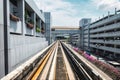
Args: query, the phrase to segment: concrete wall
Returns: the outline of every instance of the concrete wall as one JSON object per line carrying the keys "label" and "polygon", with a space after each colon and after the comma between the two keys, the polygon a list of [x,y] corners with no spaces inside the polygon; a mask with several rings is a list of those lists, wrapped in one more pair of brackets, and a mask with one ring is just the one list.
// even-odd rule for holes
{"label": "concrete wall", "polygon": [[[4,22],[3,17],[4,17],[3,13],[5,9],[4,7],[3,9],[3,2],[4,0],[0,0],[1,5],[0,6],[0,12],[1,10],[0,19],[0,78],[2,78],[5,74],[5,64],[7,64],[7,63],[4,62],[4,40],[5,42],[4,37],[4,33],[8,34],[8,45],[6,49],[7,49],[6,51],[8,50],[8,70],[9,72],[16,68],[21,64],[30,58],[34,55],[36,54],[44,48],[48,46],[48,42],[46,41],[45,37],[41,36],[40,37],[36,37],[35,34],[32,36],[26,36],[24,30],[25,30],[24,27],[25,27],[24,24],[25,20],[24,22],[24,13],[25,3],[24,1],[26,0],[17,0],[19,4],[17,5],[19,5],[18,10],[19,10],[18,14],[21,19],[21,26],[19,25],[20,26],[15,25],[11,25],[12,22],[10,20],[10,16],[9,14],[11,13],[10,8],[10,4],[9,0],[6,0],[7,2],[7,6],[6,4],[7,10],[6,9],[7,13],[7,23],[5,25],[7,25],[8,31],[6,32],[4,31]],[[44,23],[44,18],[42,13],[40,14],[38,13],[40,13],[39,9],[35,9],[36,13],[40,15],[38,15],[43,21]],[[34,6],[33,6],[32,8],[38,8]],[[30,1],[28,0],[27,0],[28,2]],[[7,58],[6,55],[5,58]],[[34,4],[33,2],[32,4]],[[34,30],[35,32],[35,29]],[[7,62],[7,59],[6,60]]]}
{"label": "concrete wall", "polygon": [[3,15],[4,17],[3,12],[3,0],[0,0],[1,5],[0,6],[0,10],[1,14],[0,15],[0,78],[4,76],[5,72],[4,71],[5,66],[4,65],[4,25],[3,21],[4,23],[3,19]]}
{"label": "concrete wall", "polygon": [[[44,21],[44,16],[40,11],[35,5],[32,0],[30,0],[30,3],[29,0],[17,0],[19,4],[17,5],[19,6],[18,9],[18,14],[17,14],[20,19],[21,17],[21,22],[20,24],[22,25],[17,25],[18,22],[15,22],[17,23],[11,21],[10,18],[10,14],[12,11],[10,10],[12,10],[10,6],[10,2],[9,1],[11,0],[6,0],[7,6],[6,4],[7,9],[6,24],[5,24],[8,30],[5,32],[4,29],[4,17],[3,13],[5,9],[4,7],[3,9],[3,1],[5,0],[0,0],[1,5],[0,6],[0,13],[1,11],[0,18],[0,78],[2,78],[5,74],[5,64],[6,64],[5,62],[6,59],[6,63],[7,62],[7,58],[8,60],[8,66],[7,65],[6,69],[7,70],[7,67],[8,67],[8,71],[9,72],[10,72],[19,66],[24,62],[30,58],[34,55],[36,54],[44,48],[48,46],[48,40],[47,42],[44,36],[42,36],[36,37],[35,33],[35,29],[33,29],[34,31],[33,36],[26,36],[24,31],[26,26],[23,24],[25,23],[24,18],[24,14],[25,2],[23,1],[27,1],[28,4],[29,2],[31,7],[31,3],[32,5],[33,3],[32,8],[35,8],[34,11],[39,17],[42,21],[43,23]],[[7,56],[3,56],[5,55],[4,42],[4,41],[8,42],[8,47],[6,44],[5,48],[6,46],[6,53],[7,55],[7,51],[8,49],[8,59],[7,57]],[[7,36],[8,40],[4,40],[4,34],[7,33],[5,34],[9,35]],[[7,71],[6,71],[6,74],[7,72]]]}
{"label": "concrete wall", "polygon": [[3,28],[4,30],[4,25],[2,24],[0,24],[0,79],[3,75],[4,77],[4,67],[5,69],[4,62],[4,33]]}
{"label": "concrete wall", "polygon": [[[34,15],[37,14],[40,19],[44,21],[44,18],[42,13],[40,13],[40,11],[32,0],[20,0],[18,2],[19,7],[18,7],[21,12],[17,12],[22,14],[18,16],[22,19],[21,22],[21,26],[19,25],[20,26],[11,25],[9,24],[11,24],[10,18],[9,20],[8,18],[8,20],[10,23],[7,24],[10,25],[10,29],[9,27],[8,32],[9,33],[8,36],[8,68],[9,72],[13,70],[19,66],[21,64],[27,60],[38,52],[42,50],[44,48],[48,46],[48,42],[46,41],[45,37],[36,37],[35,31],[35,27],[33,29],[28,29],[26,26],[24,18],[25,9],[26,5],[25,7],[25,1],[26,1],[27,4],[28,2],[29,8],[31,8],[35,11],[32,11],[36,13],[32,13],[32,18],[34,21],[36,16]],[[9,15],[10,11],[10,9],[8,12]],[[36,23],[33,25],[35,26]],[[8,6],[10,6],[9,4]],[[12,31],[12,35],[11,33]],[[21,34],[18,34],[19,33]],[[29,35],[26,35],[27,34]]]}
{"label": "concrete wall", "polygon": [[1,10],[0,19],[0,24],[3,24],[3,0],[0,0],[1,5],[0,6],[0,12]]}
{"label": "concrete wall", "polygon": [[13,70],[14,69],[20,65],[22,63],[28,59],[32,56],[36,54],[38,52],[44,48],[48,45],[47,41],[45,41],[45,38],[36,37],[26,36],[18,35],[10,34],[10,38],[9,49],[9,71]]}

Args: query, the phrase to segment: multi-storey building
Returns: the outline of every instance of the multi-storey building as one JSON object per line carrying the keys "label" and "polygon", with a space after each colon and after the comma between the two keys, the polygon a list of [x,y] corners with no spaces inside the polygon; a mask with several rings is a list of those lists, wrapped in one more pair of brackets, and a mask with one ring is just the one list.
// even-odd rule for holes
{"label": "multi-storey building", "polygon": [[89,18],[84,18],[82,19],[81,19],[79,23],[80,31],[80,46],[79,47],[83,49],[85,48],[83,47],[87,48],[88,45],[85,44],[88,44],[89,40],[89,28],[88,28],[91,22],[91,19]]}
{"label": "multi-storey building", "polygon": [[51,13],[50,12],[46,12],[44,13],[45,17],[45,26],[46,24],[45,31],[45,35],[47,40],[50,45],[51,41],[51,20],[52,22],[51,17]]}
{"label": "multi-storey building", "polygon": [[79,46],[80,37],[79,33],[77,34],[71,34],[70,37],[70,43],[71,43],[75,46]]}
{"label": "multi-storey building", "polygon": [[90,50],[95,53],[102,56],[108,57],[112,59],[115,58],[113,59],[118,58],[119,60],[120,56],[120,14],[112,14],[114,15],[109,15],[101,19],[94,22],[89,25],[85,26],[83,30],[84,32],[84,34],[82,35],[84,39],[83,41],[84,45],[84,49],[87,50],[87,49]]}
{"label": "multi-storey building", "polygon": [[1,5],[0,6],[0,13],[1,11],[0,20],[0,78],[14,69],[27,60],[38,52],[44,48],[48,45],[48,43],[45,38],[45,20],[44,13],[38,9],[38,8],[35,4],[33,0],[0,0]]}

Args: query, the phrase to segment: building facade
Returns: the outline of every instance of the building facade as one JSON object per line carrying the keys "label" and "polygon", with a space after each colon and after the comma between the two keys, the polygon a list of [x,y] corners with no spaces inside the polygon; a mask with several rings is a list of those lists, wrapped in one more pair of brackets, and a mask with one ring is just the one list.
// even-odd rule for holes
{"label": "building facade", "polygon": [[4,51],[5,49],[4,44],[5,44],[4,41],[5,43],[4,38],[4,34],[5,36],[4,31],[4,27],[5,29],[4,24],[4,14],[5,16],[4,11],[4,0],[0,0],[1,5],[0,6],[1,15],[0,16],[0,78],[5,75],[5,63],[4,65],[5,61],[5,57],[4,59],[5,52]]}
{"label": "building facade", "polygon": [[84,18],[82,19],[81,19],[79,23],[80,31],[80,46],[79,46],[81,49],[88,48],[88,47],[89,46],[84,44],[89,44],[89,26],[91,22],[91,18]]}
{"label": "building facade", "polygon": [[120,14],[112,14],[114,15],[109,15],[101,19],[94,22],[89,25],[85,26],[83,30],[83,35],[81,36],[85,39],[83,39],[84,50],[89,50],[97,54],[98,55],[102,56],[107,57],[110,59],[113,59],[120,60]]}
{"label": "building facade", "polygon": [[79,46],[80,37],[79,33],[77,34],[71,34],[70,37],[70,43],[75,46]]}
{"label": "building facade", "polygon": [[0,78],[7,74],[11,71],[18,67],[21,64],[27,60],[41,50],[47,46],[48,46],[48,41],[46,41],[45,34],[45,20],[44,13],[40,11],[36,5],[35,4],[33,0],[0,0],[1,5],[0,6],[1,15],[0,16]]}
{"label": "building facade", "polygon": [[50,45],[51,43],[51,24],[52,26],[51,21],[52,21],[51,18],[51,13],[49,12],[44,12],[45,20],[45,24],[46,28],[45,26],[45,32],[46,40],[47,40]]}

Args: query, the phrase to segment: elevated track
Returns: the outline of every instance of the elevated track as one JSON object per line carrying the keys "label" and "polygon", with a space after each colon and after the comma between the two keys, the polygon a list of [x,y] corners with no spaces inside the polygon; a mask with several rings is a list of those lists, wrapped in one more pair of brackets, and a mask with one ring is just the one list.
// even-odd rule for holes
{"label": "elevated track", "polygon": [[110,77],[103,73],[104,74],[99,73],[99,69],[98,68],[94,66],[96,68],[92,68],[93,66],[93,64],[88,65],[88,63],[84,61],[86,59],[81,58],[80,55],[75,52],[66,44],[62,42],[58,41],[55,42],[39,53],[35,55],[35,56],[19,67],[15,70],[10,73],[1,79],[2,80],[113,80]]}

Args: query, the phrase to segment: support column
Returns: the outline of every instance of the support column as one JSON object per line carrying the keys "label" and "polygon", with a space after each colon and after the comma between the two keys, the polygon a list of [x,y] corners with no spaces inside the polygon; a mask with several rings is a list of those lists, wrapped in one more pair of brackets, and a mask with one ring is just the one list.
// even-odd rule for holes
{"label": "support column", "polygon": [[[3,41],[4,45],[4,61],[5,71],[5,75],[9,74],[8,73],[8,20],[9,18],[8,17],[9,13],[8,15],[9,12],[8,5],[9,7],[8,3],[9,5],[9,0],[3,0],[4,2],[3,3],[4,7],[3,5],[4,12],[3,10],[4,14],[4,23],[3,21],[4,27],[3,25],[4,29],[4,33],[3,31],[4,37],[4,43]],[[0,72],[1,72],[1,71],[0,70]]]}
{"label": "support column", "polygon": [[22,32],[25,37],[26,30],[25,32],[26,28],[25,24],[26,26],[25,21],[25,15],[24,17],[25,13],[25,2],[26,1],[22,0],[22,16],[23,14],[22,19]]}
{"label": "support column", "polygon": [[7,1],[5,0],[0,0],[1,5],[0,6],[0,10],[1,14],[0,15],[0,78],[2,78],[5,74],[5,60],[4,57],[5,59],[4,54],[5,56],[4,47],[4,12],[5,8],[4,7],[5,5],[3,4]]}

